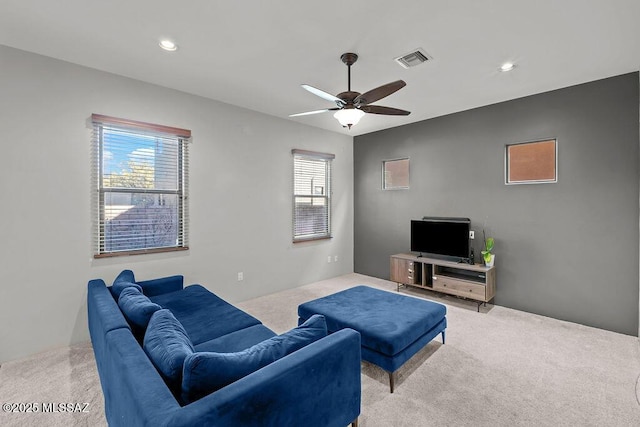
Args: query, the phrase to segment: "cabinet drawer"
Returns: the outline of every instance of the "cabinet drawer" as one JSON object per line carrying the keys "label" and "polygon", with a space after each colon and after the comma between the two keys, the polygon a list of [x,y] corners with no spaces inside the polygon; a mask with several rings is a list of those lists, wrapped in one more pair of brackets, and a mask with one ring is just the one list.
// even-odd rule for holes
{"label": "cabinet drawer", "polygon": [[485,301],[486,288],[484,285],[456,279],[445,276],[433,276],[433,289],[441,292],[477,300],[481,301]]}

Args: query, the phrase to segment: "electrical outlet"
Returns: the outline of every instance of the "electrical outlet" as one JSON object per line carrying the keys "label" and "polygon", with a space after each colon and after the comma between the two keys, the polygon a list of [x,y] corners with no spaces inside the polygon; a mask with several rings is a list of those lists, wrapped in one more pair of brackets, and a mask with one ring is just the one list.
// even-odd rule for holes
{"label": "electrical outlet", "polygon": [[475,233],[472,229],[470,232],[469,230],[469,237],[472,241],[474,239]]}
{"label": "electrical outlet", "polygon": [[238,272],[237,275],[237,280],[239,281],[243,281],[244,277],[243,276],[243,272]]}
{"label": "electrical outlet", "polygon": [[334,258],[334,262],[338,262],[338,255],[335,255]]}
{"label": "electrical outlet", "polygon": [[327,258],[327,263],[331,263],[331,257],[330,254]]}

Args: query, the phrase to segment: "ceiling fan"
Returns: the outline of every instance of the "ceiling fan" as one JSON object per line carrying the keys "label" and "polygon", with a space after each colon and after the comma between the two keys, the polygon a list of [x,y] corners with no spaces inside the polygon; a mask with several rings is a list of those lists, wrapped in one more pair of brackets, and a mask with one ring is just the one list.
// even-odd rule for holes
{"label": "ceiling fan", "polygon": [[335,103],[337,107],[294,114],[288,117],[293,117],[316,114],[331,111],[336,111],[333,116],[345,127],[351,128],[351,126],[357,124],[362,116],[366,113],[388,115],[400,115],[405,116],[411,113],[408,111],[395,108],[376,105],[369,105],[394,93],[407,84],[402,80],[398,80],[378,87],[362,94],[351,90],[351,75],[350,71],[351,67],[358,59],[358,55],[354,53],[343,53],[340,58],[348,67],[348,90],[340,93],[335,96],[309,85],[303,84],[302,87],[308,91],[322,98]]}

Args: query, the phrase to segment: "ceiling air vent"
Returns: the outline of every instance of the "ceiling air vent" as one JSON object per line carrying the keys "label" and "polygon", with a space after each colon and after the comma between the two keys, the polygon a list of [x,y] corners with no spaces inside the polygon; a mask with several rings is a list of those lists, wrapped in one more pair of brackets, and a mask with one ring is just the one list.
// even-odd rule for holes
{"label": "ceiling air vent", "polygon": [[422,48],[418,48],[413,51],[409,53],[394,59],[399,64],[404,68],[414,67],[428,61],[434,59],[426,53]]}

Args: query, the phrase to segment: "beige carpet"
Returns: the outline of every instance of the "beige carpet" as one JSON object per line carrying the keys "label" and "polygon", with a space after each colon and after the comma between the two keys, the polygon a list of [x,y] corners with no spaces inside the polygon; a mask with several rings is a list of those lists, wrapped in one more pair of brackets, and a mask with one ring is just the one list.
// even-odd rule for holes
{"label": "beige carpet", "polygon": [[[387,375],[377,367],[364,363],[362,370],[362,404],[361,427],[390,426],[640,426],[640,407],[638,403],[640,364],[640,352],[637,338],[490,305],[477,314],[474,303],[424,292],[402,289],[402,293],[430,298],[448,306],[447,345],[442,345],[437,338],[398,370],[395,394],[389,394]],[[23,402],[88,403],[87,413],[59,413],[0,414],[0,425],[85,426],[105,425],[102,396],[91,348],[87,344],[46,352],[27,359],[4,363],[0,369],[0,403]],[[359,284],[365,284],[387,290],[396,290],[393,283],[356,274],[344,276],[237,304],[277,332],[282,332],[297,325],[296,307],[300,303]]]}

